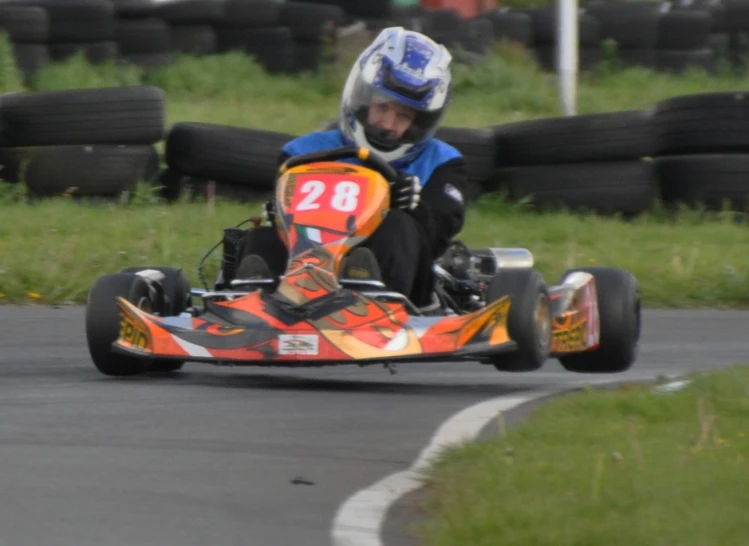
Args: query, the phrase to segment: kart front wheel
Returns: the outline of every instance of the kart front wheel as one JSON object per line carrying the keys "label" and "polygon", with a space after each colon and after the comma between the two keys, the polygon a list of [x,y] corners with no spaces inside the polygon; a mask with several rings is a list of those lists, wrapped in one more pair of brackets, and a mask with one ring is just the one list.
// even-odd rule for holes
{"label": "kart front wheel", "polygon": [[[154,310],[162,316],[176,316],[185,311],[192,304],[190,283],[182,269],[173,267],[153,266],[131,266],[122,269],[119,273],[135,273],[146,270],[156,270],[163,274],[164,278],[159,282],[163,292],[163,299]],[[163,360],[156,359],[151,362],[149,371],[154,372],[166,373],[180,370],[185,365],[183,361],[167,359]]]}
{"label": "kart front wheel", "polygon": [[506,296],[510,297],[511,302],[507,324],[509,337],[517,344],[517,351],[491,356],[491,362],[499,371],[518,372],[527,372],[539,370],[548,358],[552,339],[551,308],[548,288],[540,272],[532,268],[520,268],[514,269],[500,270],[491,280],[486,290],[486,300],[487,304]]}
{"label": "kart front wheel", "polygon": [[641,328],[641,314],[639,288],[636,278],[627,270],[605,267],[591,267],[570,270],[564,273],[563,278],[573,272],[588,272],[595,278],[597,291],[598,309],[600,320],[600,346],[592,351],[559,356],[559,361],[566,370],[579,373],[619,373],[628,370],[636,360]]}
{"label": "kart front wheel", "polygon": [[121,377],[137,375],[150,371],[149,361],[131,356],[112,352],[111,344],[119,337],[120,327],[120,316],[116,301],[116,297],[122,297],[142,309],[150,310],[152,305],[148,284],[143,278],[131,273],[118,273],[101,276],[95,281],[88,293],[85,320],[87,341],[90,355],[97,369],[104,375]]}

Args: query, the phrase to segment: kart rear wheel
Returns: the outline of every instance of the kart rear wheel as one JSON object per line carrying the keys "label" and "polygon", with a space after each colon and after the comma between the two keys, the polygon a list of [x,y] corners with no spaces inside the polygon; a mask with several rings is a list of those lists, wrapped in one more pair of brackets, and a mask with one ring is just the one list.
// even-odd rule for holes
{"label": "kart rear wheel", "polygon": [[520,268],[514,269],[500,270],[491,280],[486,290],[486,300],[487,304],[508,295],[511,300],[508,322],[508,334],[518,347],[517,351],[491,356],[491,362],[499,371],[518,372],[527,372],[539,370],[548,358],[552,342],[551,308],[548,288],[540,272],[532,268]]}
{"label": "kart rear wheel", "polygon": [[140,308],[150,310],[151,304],[148,284],[144,279],[132,273],[115,273],[99,277],[93,284],[88,294],[85,317],[86,333],[90,355],[97,369],[104,375],[120,377],[142,374],[151,369],[149,361],[126,355],[113,352],[111,348],[112,343],[118,338],[120,330],[120,317],[116,301],[116,297],[122,297]]}
{"label": "kart rear wheel", "polygon": [[620,373],[629,369],[637,358],[641,327],[641,307],[638,282],[630,272],[622,269],[602,267],[592,267],[567,270],[562,278],[573,272],[586,272],[592,274],[596,281],[600,323],[600,347],[590,352],[564,355],[558,358],[563,367],[568,371],[580,373]]}
{"label": "kart rear wheel", "polygon": [[[132,266],[122,269],[119,273],[135,273],[145,270],[156,270],[164,274],[164,278],[160,282],[164,295],[164,300],[155,310],[163,316],[176,316],[185,311],[192,304],[190,292],[191,288],[190,283],[182,269],[172,267],[152,266]],[[184,366],[184,361],[170,360],[152,360],[149,371],[166,373],[180,370]]]}

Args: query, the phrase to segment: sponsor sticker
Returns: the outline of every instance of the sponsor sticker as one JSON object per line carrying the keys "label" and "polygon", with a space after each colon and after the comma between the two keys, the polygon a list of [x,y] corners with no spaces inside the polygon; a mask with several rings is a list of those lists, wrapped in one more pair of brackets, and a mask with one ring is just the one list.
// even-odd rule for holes
{"label": "sponsor sticker", "polygon": [[552,352],[577,352],[586,350],[588,346],[586,342],[586,322],[582,321],[574,325],[567,329],[555,332],[553,336],[552,345]]}
{"label": "sponsor sticker", "polygon": [[121,313],[120,322],[120,331],[119,336],[121,340],[135,348],[145,350],[150,348],[150,339],[148,335],[141,326],[138,321],[134,320],[126,313]]}
{"label": "sponsor sticker", "polygon": [[291,355],[314,356],[318,355],[319,349],[319,336],[312,334],[300,335],[286,334],[281,334],[278,338],[279,347],[278,352],[279,355]]}

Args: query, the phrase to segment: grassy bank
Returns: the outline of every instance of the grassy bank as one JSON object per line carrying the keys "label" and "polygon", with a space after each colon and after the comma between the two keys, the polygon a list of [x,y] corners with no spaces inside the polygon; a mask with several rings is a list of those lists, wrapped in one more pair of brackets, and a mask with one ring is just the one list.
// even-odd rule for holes
{"label": "grassy bank", "polygon": [[[586,265],[608,265],[627,268],[638,277],[646,306],[747,306],[749,302],[749,276],[745,249],[749,246],[749,232],[744,225],[737,225],[730,214],[706,220],[693,212],[685,212],[675,219],[654,213],[628,222],[616,219],[558,213],[541,216],[523,211],[521,207],[489,198],[471,208],[461,238],[471,246],[520,246],[530,248],[549,283],[557,281],[567,267]],[[46,303],[83,302],[95,277],[131,265],[169,265],[183,267],[195,286],[200,285],[195,269],[202,255],[221,238],[223,228],[232,226],[259,212],[259,206],[219,201],[212,205],[202,203],[106,205],[90,205],[64,200],[28,203],[10,199],[0,203],[0,302],[38,301]],[[218,270],[220,255],[216,251],[205,267],[210,283]]]}
{"label": "grassy bank", "polygon": [[655,393],[650,386],[629,386],[612,392],[592,391],[549,401],[535,411],[527,421],[503,437],[446,451],[427,479],[426,519],[415,530],[423,543],[431,546],[486,545],[520,546],[647,545],[677,544],[683,546],[744,544],[749,542],[749,527],[744,508],[749,500],[749,474],[745,471],[749,456],[749,434],[746,429],[746,414],[749,409],[749,367],[737,368],[697,377],[683,392]]}

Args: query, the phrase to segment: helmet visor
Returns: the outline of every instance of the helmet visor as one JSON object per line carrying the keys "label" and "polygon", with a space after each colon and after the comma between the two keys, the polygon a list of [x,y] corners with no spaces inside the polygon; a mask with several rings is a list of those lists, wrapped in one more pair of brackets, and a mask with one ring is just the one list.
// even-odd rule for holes
{"label": "helmet visor", "polygon": [[[360,79],[355,83],[350,99],[350,109],[364,128],[368,139],[375,147],[388,151],[406,144],[416,144],[432,136],[440,123],[444,112],[443,108],[431,111],[420,105],[427,101],[414,100],[403,94],[410,89],[403,88],[398,91],[384,87],[381,81],[371,84]],[[418,97],[419,90],[411,91],[411,96]]]}

